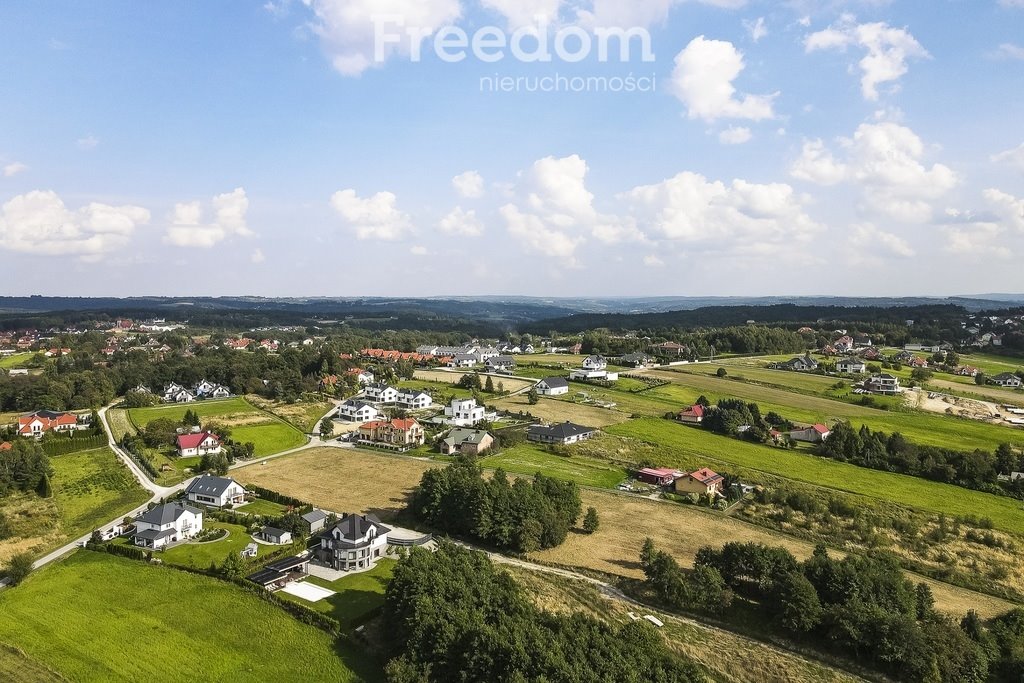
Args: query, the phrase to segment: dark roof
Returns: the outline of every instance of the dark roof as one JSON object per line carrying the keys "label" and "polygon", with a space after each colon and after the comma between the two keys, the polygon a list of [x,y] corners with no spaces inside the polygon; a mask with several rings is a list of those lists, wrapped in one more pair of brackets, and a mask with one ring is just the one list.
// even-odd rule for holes
{"label": "dark roof", "polygon": [[166,503],[168,504],[159,505],[142,514],[137,520],[150,524],[161,525],[170,524],[177,520],[186,511],[196,514],[201,514],[201,510],[190,506],[178,503]]}
{"label": "dark roof", "polygon": [[286,578],[286,574],[274,569],[265,568],[247,577],[248,580],[265,587],[266,586]]}
{"label": "dark roof", "polygon": [[544,435],[554,439],[563,440],[573,437],[594,432],[597,429],[579,425],[569,422],[548,427],[544,426],[532,426],[528,429],[531,434]]}
{"label": "dark roof", "polygon": [[232,484],[236,484],[233,479],[204,474],[193,481],[185,491],[189,494],[198,494],[218,497],[224,494]]}
{"label": "dark roof", "polygon": [[391,531],[391,529],[381,524],[378,518],[373,515],[364,515],[346,514],[335,526],[323,532],[321,536],[332,537],[332,533],[336,529],[340,531],[343,539],[351,542],[362,538],[372,528],[376,528],[378,534],[386,533]]}
{"label": "dark roof", "polygon": [[373,408],[374,406],[366,402],[353,399],[347,399],[342,405],[342,407],[347,407],[354,408],[358,410],[364,407],[369,407]]}
{"label": "dark roof", "polygon": [[265,536],[281,537],[285,534],[291,532],[274,527],[267,526],[263,528],[262,533]]}
{"label": "dark roof", "polygon": [[173,529],[168,529],[162,530],[150,529],[135,533],[135,537],[153,541],[172,536],[177,532]]}
{"label": "dark roof", "polygon": [[328,516],[326,513],[321,510],[315,509],[310,512],[306,513],[301,516],[303,520],[309,523],[314,523],[321,520],[325,520]]}
{"label": "dark roof", "polygon": [[996,380],[1002,380],[1019,379],[1019,377],[1014,373],[1009,372],[1005,372],[995,376],[991,379]]}
{"label": "dark roof", "polygon": [[310,561],[310,557],[297,556],[293,556],[269,564],[265,569],[272,570],[283,573],[295,570]]}
{"label": "dark roof", "polygon": [[568,382],[565,378],[561,377],[548,377],[541,381],[549,388],[566,388],[569,386]]}

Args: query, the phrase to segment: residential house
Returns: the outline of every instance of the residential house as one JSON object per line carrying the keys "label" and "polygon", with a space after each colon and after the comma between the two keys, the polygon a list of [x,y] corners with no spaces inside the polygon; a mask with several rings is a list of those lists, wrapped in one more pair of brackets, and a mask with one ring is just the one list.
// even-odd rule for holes
{"label": "residential house", "polygon": [[512,356],[504,355],[501,355],[488,358],[484,363],[488,371],[498,373],[510,373],[515,370],[516,362]]}
{"label": "residential house", "polygon": [[375,381],[375,377],[372,372],[359,368],[353,368],[346,371],[346,375],[349,377],[354,377],[360,385],[370,385]]}
{"label": "residential house", "polygon": [[207,380],[203,379],[193,387],[192,392],[198,397],[205,397],[213,391],[218,385]]}
{"label": "residential house", "polygon": [[358,439],[360,443],[390,449],[404,451],[424,444],[425,437],[423,428],[415,419],[408,418],[404,419],[394,419],[387,421],[373,421],[361,425],[358,432]]}
{"label": "residential house", "polygon": [[863,348],[872,346],[872,341],[870,337],[866,335],[856,335],[854,338],[854,346],[857,348]]}
{"label": "residential house", "polygon": [[457,453],[466,455],[477,456],[489,450],[493,445],[494,439],[487,431],[456,428],[450,431],[444,439],[440,441],[439,448],[442,454],[449,455]]}
{"label": "residential house", "polygon": [[584,359],[582,366],[582,370],[595,371],[606,370],[608,363],[601,355],[591,355]]}
{"label": "residential house", "polygon": [[818,361],[806,354],[805,356],[793,358],[778,365],[779,369],[781,369],[798,372],[811,372],[817,370],[819,366]]}
{"label": "residential house", "polygon": [[677,421],[687,424],[691,424],[698,425],[702,423],[705,413],[705,407],[699,404],[695,404],[679,412],[676,417]]}
{"label": "residential house", "polygon": [[329,515],[321,509],[314,509],[302,515],[301,516],[309,535],[317,533],[323,530]]}
{"label": "residential house", "polygon": [[582,368],[571,371],[570,375],[570,379],[579,380],[597,380],[616,381],[619,374],[607,371],[607,362],[601,355],[592,355],[583,360]]}
{"label": "residential house", "polygon": [[869,379],[864,382],[864,389],[874,394],[894,395],[900,393],[901,389],[898,378],[888,373],[881,373],[883,374],[872,375]]}
{"label": "residential house", "polygon": [[377,383],[366,386],[363,394],[366,400],[381,404],[393,404],[397,402],[399,391],[395,388],[383,383]]}
{"label": "residential house", "polygon": [[187,403],[194,402],[196,398],[195,394],[188,390],[180,387],[178,390],[173,392],[165,391],[162,401],[169,403]]}
{"label": "residential house", "polygon": [[72,413],[42,410],[18,417],[18,434],[22,436],[39,438],[48,432],[62,433],[75,431],[80,428],[79,417]]}
{"label": "residential house", "polygon": [[816,424],[812,426],[800,429],[796,429],[789,432],[789,437],[796,441],[811,443],[820,443],[827,439],[831,432],[828,427],[822,424]]}
{"label": "residential house", "polygon": [[260,532],[260,537],[270,543],[281,545],[291,543],[292,539],[292,535],[290,531],[284,530],[269,526],[265,526]]}
{"label": "residential house", "polygon": [[308,575],[308,568],[311,557],[307,552],[298,555],[271,563],[261,570],[247,577],[247,579],[269,591],[275,591],[304,578]]}
{"label": "residential house", "polygon": [[853,350],[855,343],[852,337],[845,334],[831,344],[839,353],[847,353]]}
{"label": "residential house", "polygon": [[569,391],[569,385],[567,379],[560,377],[547,377],[534,386],[538,394],[546,396],[555,396],[567,394]]}
{"label": "residential house", "polygon": [[1022,379],[1016,374],[1007,372],[989,378],[989,382],[1002,387],[1011,388],[1018,388],[1022,386]]}
{"label": "residential house", "polygon": [[840,373],[851,374],[860,374],[866,372],[867,368],[866,363],[860,359],[852,358],[845,358],[839,360],[836,364],[836,371]]}
{"label": "residential house", "polygon": [[420,410],[428,408],[432,406],[433,400],[431,396],[424,391],[412,389],[400,389],[397,394],[397,398],[396,402],[398,407],[413,410]]}
{"label": "residential house", "polygon": [[631,354],[626,354],[619,359],[619,364],[625,367],[642,368],[647,367],[655,363],[654,359],[646,354],[640,353],[633,353]]}
{"label": "residential house", "polygon": [[222,450],[222,444],[220,438],[216,435],[207,431],[185,434],[179,434],[176,438],[176,446],[179,457],[192,457],[210,454],[219,454]]}
{"label": "residential house", "polygon": [[171,543],[179,542],[196,536],[203,528],[203,514],[201,510],[185,504],[175,502],[158,505],[139,516],[135,521],[135,531],[133,535],[133,543],[137,546],[153,549],[160,549]]}
{"label": "residential house", "polygon": [[960,376],[975,377],[980,373],[979,369],[971,366],[962,366],[955,369],[954,374]]}
{"label": "residential house", "polygon": [[480,347],[473,353],[478,363],[485,363],[489,360],[502,355],[496,347]]}
{"label": "residential house", "polygon": [[370,569],[386,553],[390,528],[383,525],[374,515],[363,515],[345,514],[334,526],[319,535],[320,544],[317,550],[318,560],[336,570],[347,571]]}
{"label": "residential house", "polygon": [[478,405],[476,400],[471,398],[461,399],[456,398],[451,401],[450,405],[444,408],[445,421],[449,424],[457,426],[471,426],[485,419],[486,411],[484,407]]}
{"label": "residential house", "polygon": [[230,505],[239,505],[244,503],[245,490],[242,486],[230,478],[216,476],[205,474],[196,478],[185,490],[188,501],[214,507],[226,507]]}
{"label": "residential house", "polygon": [[379,410],[374,406],[366,402],[353,399],[349,399],[340,405],[338,411],[338,416],[343,419],[354,422],[368,422],[377,419],[381,414]]}
{"label": "residential house", "polygon": [[477,365],[478,359],[476,355],[472,354],[460,353],[453,355],[448,363],[448,366],[454,368],[471,368]]}
{"label": "residential house", "polygon": [[688,354],[689,348],[684,345],[669,341],[651,347],[651,351],[657,355],[672,356],[683,356]]}
{"label": "residential house", "polygon": [[528,428],[527,437],[529,441],[546,444],[557,444],[570,445],[588,439],[597,433],[596,429],[575,424],[568,421],[560,424],[549,426],[535,425]]}
{"label": "residential house", "polygon": [[667,486],[672,485],[676,478],[684,474],[671,468],[643,468],[637,471],[637,479],[645,483],[657,486]]}
{"label": "residential house", "polygon": [[703,495],[719,495],[724,485],[724,477],[707,468],[701,469],[685,474],[674,481],[674,488],[676,493],[695,493]]}

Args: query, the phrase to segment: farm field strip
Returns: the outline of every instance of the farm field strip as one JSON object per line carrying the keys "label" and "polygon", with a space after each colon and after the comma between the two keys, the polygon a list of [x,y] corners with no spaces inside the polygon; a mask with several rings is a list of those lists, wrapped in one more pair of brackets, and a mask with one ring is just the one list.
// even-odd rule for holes
{"label": "farm field strip", "polygon": [[546,476],[566,480],[575,481],[581,485],[602,488],[613,488],[628,476],[625,470],[600,460],[576,456],[563,456],[550,453],[541,447],[525,444],[521,444],[500,453],[482,458],[479,463],[483,468],[494,469],[501,468],[508,472],[531,476],[538,472]]}

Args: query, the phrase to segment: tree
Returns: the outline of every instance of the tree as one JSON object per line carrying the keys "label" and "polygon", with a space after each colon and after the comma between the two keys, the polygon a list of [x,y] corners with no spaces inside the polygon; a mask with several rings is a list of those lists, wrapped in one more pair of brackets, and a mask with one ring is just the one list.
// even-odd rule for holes
{"label": "tree", "polygon": [[0,541],[10,537],[13,533],[10,523],[4,512],[0,509]]}
{"label": "tree", "polygon": [[982,373],[980,372],[975,375],[974,379],[976,385],[984,386],[987,382],[987,377]]}
{"label": "tree", "polygon": [[244,572],[244,566],[240,554],[236,552],[229,552],[226,557],[220,568],[220,572],[226,579],[236,579],[241,578]]}
{"label": "tree", "polygon": [[930,370],[926,368],[915,368],[911,374],[911,378],[916,381],[923,383],[930,381],[934,377],[934,373]]}
{"label": "tree", "polygon": [[716,376],[720,378],[723,378],[727,376],[727,370],[723,367],[719,367],[716,372]]}
{"label": "tree", "polygon": [[536,388],[532,388],[527,392],[527,397],[529,405],[536,405],[539,401],[539,395]]}
{"label": "tree", "polygon": [[922,582],[917,584],[915,589],[916,603],[916,615],[918,620],[922,621],[930,616],[934,611],[934,607],[935,601],[930,586]]}
{"label": "tree", "polygon": [[158,418],[149,422],[142,431],[142,437],[146,446],[150,448],[158,448],[170,446],[175,443],[178,428],[180,424],[173,421],[167,418]]}
{"label": "tree", "polygon": [[495,388],[492,376],[487,375],[484,387],[484,391],[491,394],[495,393]]}
{"label": "tree", "polygon": [[790,571],[775,581],[771,597],[774,607],[775,616],[779,624],[787,630],[797,634],[809,633],[821,622],[823,611],[817,592],[809,580],[800,571]]}
{"label": "tree", "polygon": [[13,585],[18,585],[32,572],[34,560],[32,555],[27,552],[22,552],[14,555],[10,558],[7,569],[7,574]]}
{"label": "tree", "polygon": [[594,507],[588,507],[583,522],[583,529],[586,533],[591,534],[597,531],[599,527],[599,518],[597,509]]}
{"label": "tree", "polygon": [[331,437],[334,432],[334,421],[329,418],[324,418],[319,425],[319,432],[321,437],[325,439]]}

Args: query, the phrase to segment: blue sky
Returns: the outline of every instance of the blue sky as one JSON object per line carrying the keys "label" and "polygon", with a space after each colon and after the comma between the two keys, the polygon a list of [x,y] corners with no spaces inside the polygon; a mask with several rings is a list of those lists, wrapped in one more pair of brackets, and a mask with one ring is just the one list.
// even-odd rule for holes
{"label": "blue sky", "polygon": [[[480,295],[943,294],[1024,290],[1024,12],[1024,0],[847,1],[667,0],[276,0],[250,3],[5,2],[0,13],[0,251],[5,265],[0,294]],[[493,25],[509,36],[545,16],[548,40],[607,27],[648,31],[655,60],[600,61],[594,52],[580,62],[482,62],[471,50],[459,64],[440,60],[431,38],[375,57],[373,20],[384,12],[426,30],[455,26],[469,34]],[[528,77],[527,83],[558,74],[567,78],[641,77],[654,82],[645,92],[482,92],[481,78]]]}

